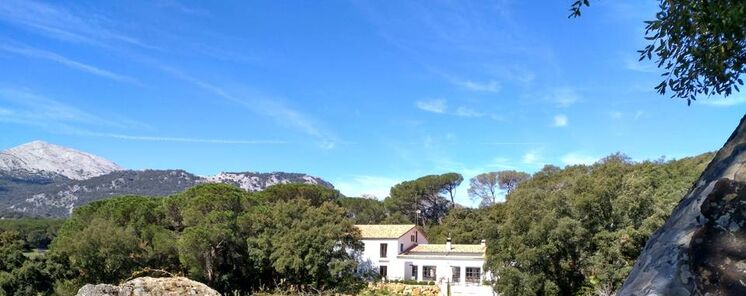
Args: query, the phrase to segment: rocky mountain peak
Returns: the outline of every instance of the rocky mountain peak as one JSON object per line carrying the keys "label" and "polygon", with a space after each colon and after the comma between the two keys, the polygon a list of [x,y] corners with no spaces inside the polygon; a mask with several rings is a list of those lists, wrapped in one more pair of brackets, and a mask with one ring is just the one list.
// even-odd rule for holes
{"label": "rocky mountain peak", "polygon": [[320,178],[300,173],[272,172],[268,173],[250,172],[222,172],[217,175],[205,178],[207,182],[232,184],[247,191],[259,191],[272,185],[290,183],[298,183],[319,185],[330,188],[335,188],[332,184]]}
{"label": "rocky mountain peak", "polygon": [[73,149],[60,146],[37,140],[8,149],[4,151],[0,152],[0,171],[24,171],[32,173],[47,173],[58,174],[74,180],[82,180],[110,173],[123,169],[114,163],[101,157],[89,154]]}

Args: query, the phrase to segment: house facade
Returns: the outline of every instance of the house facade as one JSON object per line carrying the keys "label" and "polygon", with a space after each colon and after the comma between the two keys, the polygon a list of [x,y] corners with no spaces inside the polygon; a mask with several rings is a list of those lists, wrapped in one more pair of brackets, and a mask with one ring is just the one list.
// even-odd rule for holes
{"label": "house facade", "polygon": [[430,244],[421,228],[411,223],[401,225],[356,225],[360,230],[364,247],[361,257],[361,265],[374,271],[387,280],[408,280],[434,282],[441,286],[441,291],[446,291],[445,286],[450,284],[453,295],[492,295],[492,290],[490,286],[483,284],[492,277],[484,268],[486,244],[483,240],[481,244],[452,244],[449,238],[446,244]]}

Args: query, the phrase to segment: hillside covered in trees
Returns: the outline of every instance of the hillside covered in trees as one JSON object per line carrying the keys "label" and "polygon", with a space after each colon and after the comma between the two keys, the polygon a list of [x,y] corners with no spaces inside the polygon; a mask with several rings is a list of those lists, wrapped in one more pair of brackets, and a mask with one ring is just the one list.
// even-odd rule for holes
{"label": "hillside covered in trees", "polygon": [[[395,185],[385,200],[345,197],[333,189],[307,184],[284,184],[272,186],[262,192],[250,193],[226,184],[204,184],[164,198],[129,196],[97,201],[77,209],[58,231],[59,222],[5,222],[0,235],[0,287],[5,295],[70,295],[85,283],[118,283],[134,276],[167,273],[180,274],[205,283],[223,293],[280,290],[356,293],[372,275],[358,273],[354,252],[362,247],[354,223],[417,223],[425,227],[431,242],[443,242],[450,233],[455,243],[477,243],[483,238],[489,242],[487,267],[500,276],[493,286],[504,295],[589,295],[617,289],[630,269],[648,237],[660,226],[712,157],[710,153],[678,160],[634,162],[620,154],[614,154],[591,166],[579,165],[563,168],[548,166],[532,175],[515,172],[489,172],[469,181],[469,193],[483,202],[481,208],[467,208],[452,202],[451,194],[464,180],[456,173],[427,176]],[[48,252],[41,256],[27,256],[48,235],[56,236]],[[504,203],[494,198],[499,190],[509,192]]]}

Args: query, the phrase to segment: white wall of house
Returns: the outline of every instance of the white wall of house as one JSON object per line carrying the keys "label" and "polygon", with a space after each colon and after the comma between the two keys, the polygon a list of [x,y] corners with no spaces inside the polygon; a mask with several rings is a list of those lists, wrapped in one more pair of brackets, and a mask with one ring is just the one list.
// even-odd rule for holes
{"label": "white wall of house", "polygon": [[[405,279],[404,269],[405,265],[398,257],[402,252],[413,247],[418,244],[427,244],[428,242],[425,236],[419,229],[415,227],[397,239],[363,239],[361,240],[364,245],[364,249],[361,256],[362,264],[376,272],[380,271],[380,266],[386,266],[387,272],[386,279]],[[381,244],[387,244],[386,257],[381,256]]]}
{"label": "white wall of house", "polygon": [[[376,267],[380,266],[380,263],[388,263],[392,259],[396,259],[396,245],[398,244],[398,240],[394,239],[363,239],[362,242],[364,246],[361,258],[365,261],[369,261],[372,265],[372,267]],[[381,244],[387,244],[387,251],[384,256],[381,256],[380,249]]]}
{"label": "white wall of house", "polygon": [[405,251],[419,244],[429,244],[425,236],[419,229],[420,228],[415,227],[406,233],[398,239],[399,244],[397,247],[398,255]]}
{"label": "white wall of house", "polygon": [[[443,256],[435,256],[414,255],[412,256],[399,256],[399,260],[404,266],[405,273],[402,279],[424,281],[433,281],[437,283],[445,283],[449,282],[453,285],[481,285],[482,281],[489,279],[490,275],[484,271],[484,258],[477,257]],[[471,268],[473,272],[477,267],[479,271],[479,280],[467,281],[467,268]],[[435,268],[435,278],[429,278],[425,272],[426,266]],[[454,278],[453,267],[459,267],[458,276]],[[412,274],[413,270],[412,266],[416,266],[416,270],[417,274]]]}

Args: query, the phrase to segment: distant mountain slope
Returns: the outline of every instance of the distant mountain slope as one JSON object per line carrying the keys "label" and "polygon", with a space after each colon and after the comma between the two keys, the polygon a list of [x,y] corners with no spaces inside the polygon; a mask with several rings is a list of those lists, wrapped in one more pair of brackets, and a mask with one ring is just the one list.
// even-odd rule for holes
{"label": "distant mountain slope", "polygon": [[36,216],[64,217],[69,215],[74,208],[93,201],[121,195],[138,195],[163,196],[183,191],[197,184],[206,182],[231,184],[248,191],[259,191],[271,185],[287,183],[297,183],[316,184],[334,189],[332,184],[320,178],[298,173],[273,172],[269,173],[244,172],[236,173],[223,173],[209,177],[201,177],[182,170],[123,170],[113,162],[78,151],[38,141],[8,149],[0,155],[0,217]]}
{"label": "distant mountain slope", "polygon": [[167,195],[182,191],[200,182],[202,178],[181,170],[156,170],[134,171],[129,170],[113,172],[109,174],[84,180],[71,180],[60,182],[54,182],[41,185],[35,184],[28,186],[19,186],[19,181],[14,181],[15,189],[7,192],[0,191],[0,198],[3,202],[0,206],[11,211],[23,213],[32,216],[48,216],[61,217],[69,215],[73,208],[93,201],[121,195],[141,195],[160,196]]}
{"label": "distant mountain slope", "polygon": [[268,173],[246,172],[224,172],[215,176],[207,177],[205,181],[215,183],[225,183],[234,185],[248,191],[259,191],[265,188],[276,184],[295,183],[315,184],[330,188],[334,188],[332,184],[322,179],[305,174],[297,173],[274,172]]}
{"label": "distant mountain slope", "polygon": [[47,173],[58,174],[71,179],[81,180],[106,174],[123,169],[116,164],[103,158],[72,149],[59,146],[40,141],[34,141],[0,152],[0,171],[13,172],[17,172],[24,171],[28,173]]}

